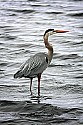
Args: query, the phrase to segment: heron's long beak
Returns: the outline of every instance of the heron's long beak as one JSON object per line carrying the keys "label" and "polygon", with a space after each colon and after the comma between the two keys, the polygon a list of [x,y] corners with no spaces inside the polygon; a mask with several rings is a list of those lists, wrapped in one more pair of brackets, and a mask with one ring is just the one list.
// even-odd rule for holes
{"label": "heron's long beak", "polygon": [[64,30],[54,30],[54,32],[59,33],[63,33],[68,32],[70,31]]}

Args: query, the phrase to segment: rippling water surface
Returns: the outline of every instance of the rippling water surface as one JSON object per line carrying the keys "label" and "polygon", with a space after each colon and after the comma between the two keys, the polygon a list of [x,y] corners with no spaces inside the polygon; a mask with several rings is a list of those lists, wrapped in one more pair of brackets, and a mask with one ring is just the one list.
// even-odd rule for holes
{"label": "rippling water surface", "polygon": [[[56,0],[58,1],[50,0],[23,0],[19,1],[15,0],[1,0],[0,3],[0,101],[0,122],[4,124],[10,123],[11,124],[24,124],[22,125],[29,124],[37,124],[52,125],[56,124],[65,125],[74,125],[83,124],[83,0]],[[58,34],[54,35],[49,38],[50,43],[53,45],[54,51],[53,59],[50,65],[42,75],[41,84],[41,96],[39,99],[37,96],[37,80],[36,77],[33,81],[33,96],[30,96],[29,88],[30,80],[25,78],[19,79],[13,79],[13,75],[19,68],[22,63],[27,60],[30,56],[35,54],[38,52],[47,52],[43,42],[43,37],[44,31],[49,28],[70,30],[69,32],[64,34]],[[40,102],[40,104],[37,103]]]}

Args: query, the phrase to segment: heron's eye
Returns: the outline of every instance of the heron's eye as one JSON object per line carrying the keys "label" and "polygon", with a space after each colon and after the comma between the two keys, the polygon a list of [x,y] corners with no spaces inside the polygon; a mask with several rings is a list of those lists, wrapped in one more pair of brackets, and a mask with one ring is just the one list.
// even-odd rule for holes
{"label": "heron's eye", "polygon": [[53,31],[51,31],[50,30],[49,35],[52,35],[53,33]]}

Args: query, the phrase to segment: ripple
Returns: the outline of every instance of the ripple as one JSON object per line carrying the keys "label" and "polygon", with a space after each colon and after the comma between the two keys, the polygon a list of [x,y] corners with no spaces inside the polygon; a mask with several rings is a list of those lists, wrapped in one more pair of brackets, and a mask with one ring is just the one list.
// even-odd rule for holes
{"label": "ripple", "polygon": [[[3,101],[0,101],[0,116],[1,120],[0,118],[0,123],[12,123],[10,124],[15,123],[19,123],[20,125],[20,121],[22,123],[27,123],[32,122],[30,123],[38,124],[40,125],[41,121],[44,125],[45,124],[60,123],[58,124],[65,122],[67,125],[68,121],[71,121],[71,123],[74,121],[78,121],[79,119],[78,114],[79,116],[81,112],[82,113],[80,109],[76,108],[66,109],[50,105],[51,104],[32,104],[32,103],[28,101],[24,102],[16,102],[1,100]],[[75,115],[77,112],[77,116],[75,118]],[[76,112],[75,114],[74,114],[71,113]]]}
{"label": "ripple", "polygon": [[[0,37],[0,38],[4,38],[6,40],[13,40],[17,38],[16,36],[12,36],[8,34],[2,34]],[[8,30],[8,32],[9,32],[9,31]]]}
{"label": "ripple", "polygon": [[80,85],[74,85],[66,84],[68,85],[61,86],[56,89],[62,89],[66,91],[67,89],[68,91],[68,93],[76,93],[83,94],[83,87]]}
{"label": "ripple", "polygon": [[[69,1],[65,0],[50,1],[30,0],[23,1],[23,0],[19,1],[11,0],[5,1],[7,0],[1,0],[0,3],[0,56],[1,60],[0,65],[0,100],[2,100],[0,103],[0,113],[1,113],[0,117],[2,117],[2,121],[5,124],[20,124],[39,124],[37,125],[45,124],[49,125],[50,124],[58,124],[62,125],[73,124],[83,123],[83,111],[82,113],[83,107],[83,76],[83,29],[82,31],[83,25],[83,7],[82,0],[73,0]],[[33,91],[34,96],[32,97],[30,96],[29,87],[30,83],[29,79],[13,79],[13,75],[18,69],[20,65],[32,55],[38,52],[47,52],[46,48],[44,48],[43,39],[43,34],[45,30],[51,28],[70,30],[70,32],[63,34],[56,34],[53,36],[49,37],[49,41],[54,41],[53,43],[54,53],[52,61],[49,67],[45,71],[42,75],[41,82],[41,96],[39,100],[37,96],[35,96],[37,93],[37,80],[36,77],[33,81]],[[74,109],[74,107],[82,107],[82,109]],[[18,102],[11,100],[22,100]],[[53,104],[53,106],[47,104]],[[27,101],[22,102],[26,99]],[[73,107],[69,109],[68,107]],[[14,121],[15,117],[17,119]],[[3,118],[6,117],[6,119]],[[7,112],[7,117],[6,116]]]}
{"label": "ripple", "polygon": [[73,45],[83,45],[83,41],[79,42],[73,43]]}
{"label": "ripple", "polygon": [[49,67],[68,67],[66,68],[71,67],[73,66],[69,64],[65,65],[61,64],[63,65],[59,64],[54,65],[56,64],[50,64]]}
{"label": "ripple", "polygon": [[74,78],[79,79],[83,78],[83,74],[81,75],[79,75]]}
{"label": "ripple", "polygon": [[10,63],[6,62],[2,62],[1,61],[0,66],[6,66]]}
{"label": "ripple", "polygon": [[73,13],[67,14],[70,16],[79,17],[83,17],[83,13],[81,12],[77,12],[79,13]]}
{"label": "ripple", "polygon": [[24,10],[20,9],[19,10],[17,9],[5,9],[8,11],[13,11],[14,12],[26,14],[35,12],[35,10],[23,9]]}
{"label": "ripple", "polygon": [[69,54],[67,55],[57,55],[53,58],[58,58],[64,60],[70,59],[74,59],[79,58],[78,54]]}
{"label": "ripple", "polygon": [[45,12],[48,14],[54,14],[52,15],[57,14],[63,14],[63,12]]}

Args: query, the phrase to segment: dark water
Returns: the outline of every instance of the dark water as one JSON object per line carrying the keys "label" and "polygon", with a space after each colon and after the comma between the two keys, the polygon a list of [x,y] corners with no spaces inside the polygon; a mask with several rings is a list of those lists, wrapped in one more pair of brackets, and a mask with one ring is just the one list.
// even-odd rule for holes
{"label": "dark water", "polygon": [[[51,0],[23,0],[19,1],[13,0],[1,0],[0,3],[0,124],[7,125],[28,125],[59,125],[83,125],[83,0],[58,0],[57,1]],[[30,80],[25,78],[19,79],[13,79],[13,75],[19,68],[22,63],[27,60],[30,56],[35,54],[38,52],[47,52],[44,46],[43,37],[44,31],[49,28],[70,30],[70,32],[63,34],[59,34],[51,36],[49,40],[53,46],[54,50],[54,54],[53,59],[50,65],[47,69],[42,75],[41,84],[41,96],[39,99],[37,96],[37,80],[36,77],[33,81],[33,96],[30,96],[29,87]]]}

